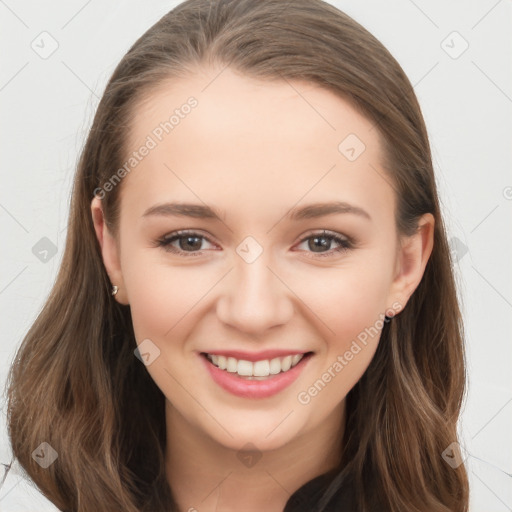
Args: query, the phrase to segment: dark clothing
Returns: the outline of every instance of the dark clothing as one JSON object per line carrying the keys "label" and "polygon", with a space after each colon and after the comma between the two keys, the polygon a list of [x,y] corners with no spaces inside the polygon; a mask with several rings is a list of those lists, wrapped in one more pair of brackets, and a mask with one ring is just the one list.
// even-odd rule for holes
{"label": "dark clothing", "polygon": [[283,512],[356,512],[356,510],[353,493],[353,488],[347,478],[342,482],[340,487],[322,508],[319,509],[320,502],[332,481],[336,478],[336,473],[330,472],[319,476],[309,481],[292,494],[287,502]]}

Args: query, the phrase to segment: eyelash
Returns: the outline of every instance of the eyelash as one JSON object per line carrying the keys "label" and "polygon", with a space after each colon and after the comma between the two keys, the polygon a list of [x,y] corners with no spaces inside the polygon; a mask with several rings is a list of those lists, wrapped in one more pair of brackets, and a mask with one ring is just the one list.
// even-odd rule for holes
{"label": "eyelash", "polygon": [[[203,239],[211,243],[212,243],[208,238],[198,233],[191,231],[180,231],[157,240],[157,246],[162,248],[166,251],[186,257],[192,256],[193,257],[202,255],[204,251],[194,251],[196,252],[183,251],[170,245],[173,242],[182,238],[193,237]],[[339,247],[323,253],[311,253],[321,257],[331,257],[338,253],[342,253],[351,249],[354,247],[354,241],[348,237],[343,238],[333,233],[329,234],[325,229],[323,232],[313,233],[299,241],[299,245],[312,238],[324,238],[332,242],[333,241],[341,245]]]}

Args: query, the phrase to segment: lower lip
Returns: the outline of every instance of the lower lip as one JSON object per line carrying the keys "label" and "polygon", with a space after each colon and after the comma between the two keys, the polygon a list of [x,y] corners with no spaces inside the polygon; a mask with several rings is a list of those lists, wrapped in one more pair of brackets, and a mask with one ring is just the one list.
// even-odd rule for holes
{"label": "lower lip", "polygon": [[199,355],[214,381],[225,390],[239,397],[255,399],[262,398],[266,398],[275,395],[293,383],[298,377],[308,363],[312,354],[310,353],[301,359],[299,363],[289,370],[269,377],[264,380],[250,380],[240,377],[235,373],[228,372],[219,368],[214,365],[202,354]]}

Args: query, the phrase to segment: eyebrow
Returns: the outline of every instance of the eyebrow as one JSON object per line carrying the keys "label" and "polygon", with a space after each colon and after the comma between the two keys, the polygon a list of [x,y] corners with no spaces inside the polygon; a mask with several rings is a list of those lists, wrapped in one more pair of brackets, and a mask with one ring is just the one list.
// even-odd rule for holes
{"label": "eyebrow", "polygon": [[[296,221],[337,214],[351,214],[359,216],[371,221],[371,216],[367,211],[357,206],[341,201],[321,203],[315,203],[304,206],[300,208],[291,209],[284,217],[292,221]],[[186,203],[164,203],[152,206],[143,213],[142,217],[157,216],[180,216],[205,219],[214,219],[222,222],[221,216],[221,212],[215,208],[205,205]]]}

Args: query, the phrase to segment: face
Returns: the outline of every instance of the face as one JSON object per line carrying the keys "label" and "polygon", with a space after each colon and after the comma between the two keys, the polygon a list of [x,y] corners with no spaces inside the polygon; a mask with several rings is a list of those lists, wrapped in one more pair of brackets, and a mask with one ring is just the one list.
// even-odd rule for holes
{"label": "face", "polygon": [[[412,238],[401,245],[395,228],[395,193],[381,165],[381,147],[377,130],[347,103],[332,93],[310,83],[257,81],[227,69],[221,73],[203,70],[189,78],[166,84],[138,105],[129,141],[130,151],[138,151],[137,163],[122,180],[118,246],[101,225],[99,199],[92,201],[95,223],[109,277],[120,288],[116,300],[130,306],[136,339],[147,360],[147,370],[167,398],[169,410],[183,418],[190,428],[226,447],[238,449],[250,441],[261,450],[275,449],[312,432],[339,415],[347,394],[365,372],[375,352],[386,315],[391,316],[401,310],[421,278],[430,248],[423,238]],[[171,129],[165,122],[178,109]]]}

